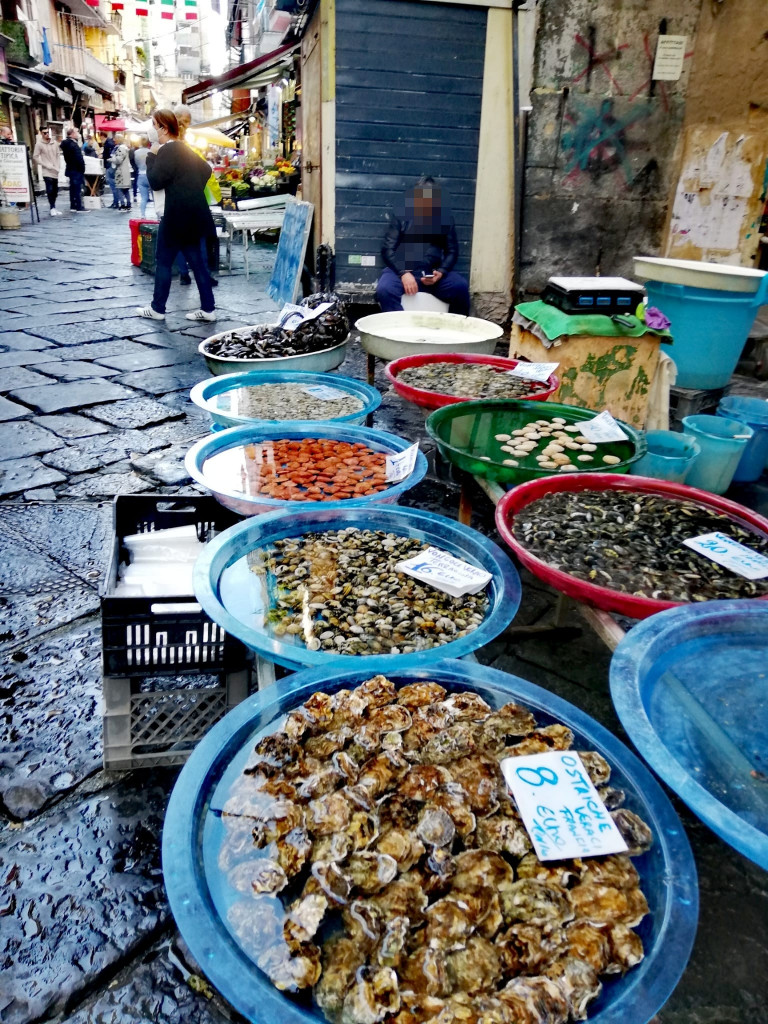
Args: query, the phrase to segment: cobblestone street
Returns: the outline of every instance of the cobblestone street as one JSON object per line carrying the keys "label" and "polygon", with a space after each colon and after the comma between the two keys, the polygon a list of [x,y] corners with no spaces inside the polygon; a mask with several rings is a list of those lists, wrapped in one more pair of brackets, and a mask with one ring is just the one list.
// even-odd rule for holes
{"label": "cobblestone street", "polygon": [[[238,250],[232,274],[222,269],[216,294],[218,324],[194,326],[183,315],[198,305],[196,288],[173,284],[166,323],[154,323],[132,314],[151,297],[152,279],[129,263],[128,224],[117,212],[104,210],[41,221],[0,235],[0,676],[0,1021],[7,1024],[59,1021],[69,1024],[215,1024],[233,1014],[197,977],[185,981],[184,956],[167,905],[160,863],[160,840],[166,803],[178,771],[170,769],[107,775],[102,769],[99,585],[105,570],[111,534],[111,499],[117,494],[151,492],[178,494],[191,487],[182,462],[191,443],[209,431],[209,419],[189,402],[189,387],[209,376],[197,344],[214,331],[262,320],[275,305],[265,295],[275,248],[266,242],[251,249],[251,273],[247,281]],[[656,1024],[768,1024],[768,876],[719,840],[675,800],[694,849],[702,892],[699,931],[691,963]],[[624,739],[608,694],[609,652],[574,612],[557,631],[524,631],[551,618],[554,594],[523,572],[524,597],[513,635],[502,636],[478,653],[478,660],[540,684],[584,709]],[[460,487],[426,442],[421,411],[387,392],[373,425],[422,441],[431,472],[403,503],[456,517]],[[473,526],[494,535],[492,505],[477,491]],[[356,342],[339,372],[364,379],[364,358]],[[377,365],[377,385],[385,392],[383,364]]]}

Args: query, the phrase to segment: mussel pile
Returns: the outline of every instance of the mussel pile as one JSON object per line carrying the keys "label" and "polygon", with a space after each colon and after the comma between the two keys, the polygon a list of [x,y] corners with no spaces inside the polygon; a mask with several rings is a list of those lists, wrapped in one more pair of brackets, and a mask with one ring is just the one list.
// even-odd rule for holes
{"label": "mussel pile", "polygon": [[248,359],[275,358],[313,353],[327,349],[339,344],[347,338],[350,328],[344,305],[338,296],[330,294],[316,294],[305,298],[301,304],[314,309],[324,301],[333,301],[333,305],[315,318],[304,322],[292,331],[268,324],[242,328],[225,333],[206,344],[205,351],[212,356]]}
{"label": "mussel pile", "polygon": [[418,366],[406,367],[399,372],[398,380],[412,387],[442,394],[466,398],[525,398],[547,390],[547,384],[512,376],[509,372],[488,364],[474,363],[429,362]]}
{"label": "mussel pile", "polygon": [[582,580],[639,597],[678,602],[697,602],[727,598],[749,598],[768,594],[768,580],[749,580],[700,555],[682,542],[717,531],[760,553],[768,553],[768,538],[746,529],[725,515],[690,501],[637,492],[587,490],[578,493],[562,492],[549,494],[527,505],[515,518],[513,529],[515,536],[525,548],[549,565]]}
{"label": "mussel pile", "polygon": [[277,541],[267,554],[265,567],[258,556],[251,560],[250,569],[257,573],[269,572],[276,581],[276,596],[270,618],[275,636],[295,635],[311,650],[324,650],[344,655],[399,654],[429,649],[466,636],[483,622],[489,603],[485,592],[456,598],[398,571],[395,566],[430,546],[415,539],[381,531],[361,530],[352,527]]}
{"label": "mussel pile", "polygon": [[537,858],[499,767],[504,758],[571,747],[575,737],[563,724],[538,725],[530,710],[513,702],[494,710],[474,691],[448,693],[436,682],[422,681],[399,688],[380,674],[351,690],[314,694],[257,743],[245,768],[229,790],[221,818],[224,835],[217,860],[234,896],[227,912],[229,924],[244,951],[282,992],[307,992],[334,1024],[489,1022],[496,1024],[558,1024],[587,1018],[588,1005],[602,991],[600,977],[624,973],[644,959],[643,943],[634,929],[649,911],[632,858],[645,852],[653,842],[650,828],[624,804],[624,792],[609,785],[611,767],[597,751],[579,753],[626,842],[629,854],[543,863]]}

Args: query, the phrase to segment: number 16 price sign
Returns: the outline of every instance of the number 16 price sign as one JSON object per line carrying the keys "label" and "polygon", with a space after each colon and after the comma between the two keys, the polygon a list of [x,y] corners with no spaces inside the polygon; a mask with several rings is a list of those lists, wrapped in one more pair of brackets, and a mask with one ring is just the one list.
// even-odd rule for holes
{"label": "number 16 price sign", "polygon": [[592,782],[578,754],[570,751],[553,751],[541,754],[506,758],[501,763],[501,768],[540,861],[590,857],[625,852],[627,846]]}

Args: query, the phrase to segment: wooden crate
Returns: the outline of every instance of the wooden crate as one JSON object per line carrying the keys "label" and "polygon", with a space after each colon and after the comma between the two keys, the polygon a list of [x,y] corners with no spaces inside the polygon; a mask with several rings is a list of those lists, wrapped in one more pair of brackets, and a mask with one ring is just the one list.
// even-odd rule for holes
{"label": "wooden crate", "polygon": [[560,362],[556,373],[561,379],[560,387],[553,397],[553,401],[601,411],[607,409],[615,416],[638,428],[643,428],[646,419],[650,389],[659,362],[660,338],[652,333],[635,338],[580,335],[571,336],[558,347],[546,348],[538,337],[517,325],[512,326],[509,354],[512,358],[521,356],[535,362]]}

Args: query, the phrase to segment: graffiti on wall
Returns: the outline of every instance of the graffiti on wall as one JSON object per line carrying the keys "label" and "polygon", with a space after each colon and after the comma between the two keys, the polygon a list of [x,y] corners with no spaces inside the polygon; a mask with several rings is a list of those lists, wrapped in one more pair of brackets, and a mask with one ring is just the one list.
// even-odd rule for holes
{"label": "graffiti on wall", "polygon": [[629,111],[621,116],[615,115],[613,99],[603,99],[597,107],[586,103],[576,103],[573,110],[564,115],[569,126],[561,134],[561,144],[564,152],[566,176],[571,179],[583,172],[595,178],[621,170],[628,185],[633,183],[635,175],[629,156],[630,143],[626,134],[629,128],[651,115],[651,106],[647,103],[636,103]]}

